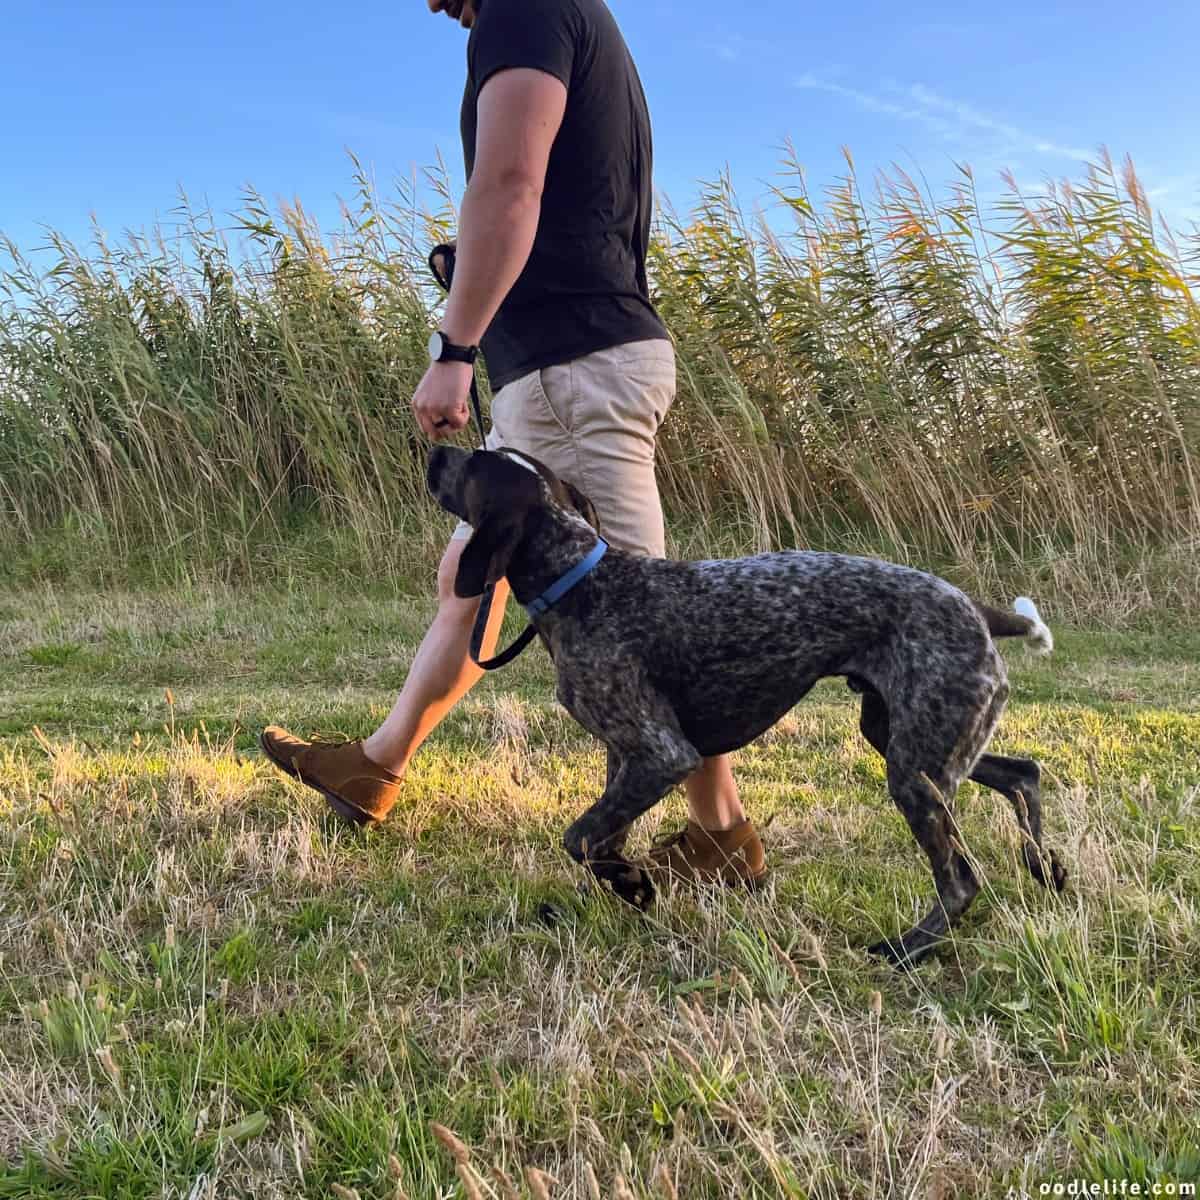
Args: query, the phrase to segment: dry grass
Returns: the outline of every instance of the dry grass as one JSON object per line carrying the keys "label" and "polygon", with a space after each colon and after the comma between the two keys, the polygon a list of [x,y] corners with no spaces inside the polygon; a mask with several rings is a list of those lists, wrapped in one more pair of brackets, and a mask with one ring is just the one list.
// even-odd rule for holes
{"label": "dry grass", "polygon": [[[1083,181],[981,207],[968,171],[938,199],[896,174],[865,197],[852,171],[815,201],[794,161],[786,162],[772,222],[748,222],[724,181],[711,187],[686,219],[663,213],[650,257],[656,300],[679,344],[680,395],[661,440],[661,478],[677,551],[686,556],[801,544],[864,550],[940,569],[982,593],[1032,589],[1082,619],[1116,622],[1200,600],[1196,537],[1200,524],[1200,315],[1193,292],[1195,243],[1157,227],[1134,173],[1102,158]],[[79,248],[53,237],[37,268],[10,245],[0,291],[0,550],[39,578],[86,572],[111,584],[136,566],[180,581],[217,570],[227,579],[319,569],[409,574],[437,551],[442,534],[423,489],[425,445],[408,412],[437,298],[425,276],[424,248],[453,229],[452,197],[433,215],[417,211],[407,192],[385,201],[357,171],[355,201],[337,232],[322,234],[299,208],[273,213],[252,193],[228,230],[183,202],[178,226],[149,237]]]}

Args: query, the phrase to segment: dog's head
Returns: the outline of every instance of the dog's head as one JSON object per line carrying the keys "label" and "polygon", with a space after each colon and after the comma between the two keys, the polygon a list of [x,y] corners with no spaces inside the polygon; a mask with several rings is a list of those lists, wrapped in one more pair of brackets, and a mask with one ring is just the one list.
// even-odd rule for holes
{"label": "dog's head", "polygon": [[599,531],[598,516],[590,500],[573,485],[555,475],[548,467],[525,453],[508,450],[471,452],[441,445],[430,452],[426,485],[441,507],[470,524],[474,531],[460,558],[455,581],[455,594],[462,598],[477,596],[507,573],[512,556],[530,533],[544,526],[549,510],[563,510]]}

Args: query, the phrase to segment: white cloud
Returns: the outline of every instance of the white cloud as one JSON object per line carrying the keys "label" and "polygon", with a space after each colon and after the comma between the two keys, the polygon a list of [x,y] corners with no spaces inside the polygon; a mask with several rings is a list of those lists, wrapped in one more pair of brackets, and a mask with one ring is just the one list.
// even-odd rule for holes
{"label": "white cloud", "polygon": [[722,61],[727,63],[760,62],[766,57],[774,55],[779,48],[761,40],[747,37],[739,33],[724,33],[718,36],[702,38],[695,43],[698,47],[714,55]]}
{"label": "white cloud", "polygon": [[909,94],[922,107],[922,111],[931,111],[949,113],[967,129],[981,129],[1001,135],[1013,143],[1024,147],[1035,152],[1086,160],[1092,156],[1092,152],[1081,148],[1061,145],[1049,140],[1032,135],[1009,123],[981,112],[970,105],[944,97],[921,84],[914,84],[909,89]]}
{"label": "white cloud", "polygon": [[921,125],[946,138],[963,139],[982,132],[1004,140],[1007,153],[1029,152],[1086,161],[1092,153],[1077,147],[1064,145],[1031,133],[962,102],[944,97],[922,84],[913,84],[899,92],[897,99],[851,87],[806,73],[792,81],[797,88],[820,91],[847,99],[866,110]]}

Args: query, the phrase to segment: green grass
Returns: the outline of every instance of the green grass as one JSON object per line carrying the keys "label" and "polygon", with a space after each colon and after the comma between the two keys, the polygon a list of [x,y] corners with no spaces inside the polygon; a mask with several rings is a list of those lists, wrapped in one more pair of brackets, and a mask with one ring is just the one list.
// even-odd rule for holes
{"label": "green grass", "polygon": [[[765,739],[737,756],[743,796],[764,834],[775,875],[761,896],[667,896],[645,920],[604,900],[581,901],[560,832],[597,791],[604,767],[594,744],[553,701],[551,667],[540,649],[480,687],[444,724],[413,765],[402,805],[377,833],[349,832],[257,755],[255,736],[265,722],[358,736],[383,717],[431,610],[419,580],[406,593],[361,587],[141,592],[32,590],[0,593],[0,1197],[328,1197],[538,1196],[523,1171],[545,1170],[553,1197],[590,1197],[590,1170],[606,1195],[669,1196],[663,1169],[680,1197],[1037,1196],[1039,1183],[1072,1178],[1197,1181],[1200,1165],[1193,1115],[1200,1074],[1200,1017],[1194,990],[1200,934],[1200,635],[1178,623],[1136,632],[1061,631],[1052,660],[1008,651],[1014,696],[996,745],[1044,761],[1047,835],[1073,874],[1061,898],[1041,892],[1020,869],[1015,824],[1001,799],[967,786],[958,806],[965,839],[987,886],[937,961],[904,976],[867,959],[864,945],[908,923],[929,902],[929,872],[883,790],[881,764],[859,738],[848,691],[826,682]],[[644,819],[641,843],[682,816],[678,795]],[[460,1171],[430,1123],[452,1129],[471,1155]],[[547,900],[565,914],[553,929],[536,917]]]}

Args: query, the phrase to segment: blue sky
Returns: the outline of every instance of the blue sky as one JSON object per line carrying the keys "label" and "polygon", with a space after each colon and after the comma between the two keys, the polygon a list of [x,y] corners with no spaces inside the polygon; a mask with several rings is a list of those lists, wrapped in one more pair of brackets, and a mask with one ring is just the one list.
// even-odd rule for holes
{"label": "blue sky", "polygon": [[[863,176],[896,161],[938,190],[955,176],[955,162],[971,163],[984,193],[994,190],[1004,166],[1033,187],[1048,177],[1080,177],[1082,160],[1103,143],[1117,156],[1132,152],[1152,200],[1178,224],[1200,218],[1200,74],[1195,68],[1200,31],[1194,0],[1130,6],[1126,3],[967,2],[730,4],[707,0],[609,0],[639,63],[655,124],[657,184],[679,209],[688,207],[701,180],[729,165],[742,198],[752,204],[776,178],[781,146],[790,137],[815,189],[841,172],[840,146],[849,146]],[[416,0],[361,0],[354,4],[252,0],[193,3],[135,0],[9,0],[0,57],[0,230],[28,249],[39,241],[41,224],[85,238],[91,212],[111,236],[168,219],[180,187],[221,214],[237,206],[242,185],[252,184],[269,199],[297,197],[323,221],[336,219],[338,195],[351,191],[350,147],[372,168],[382,188],[443,156],[460,172],[457,119],[466,33]]]}

